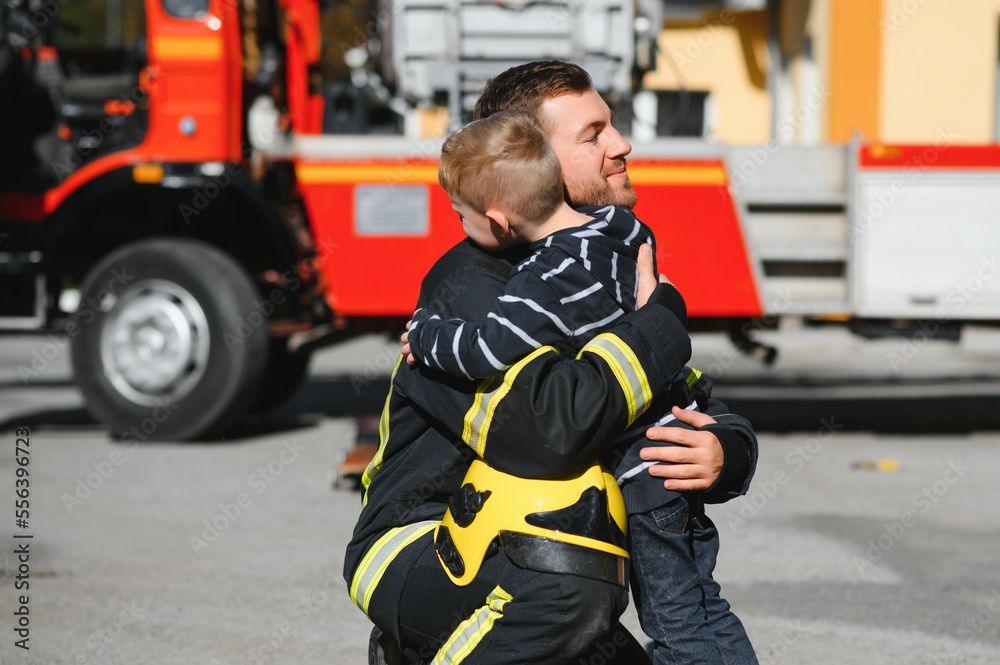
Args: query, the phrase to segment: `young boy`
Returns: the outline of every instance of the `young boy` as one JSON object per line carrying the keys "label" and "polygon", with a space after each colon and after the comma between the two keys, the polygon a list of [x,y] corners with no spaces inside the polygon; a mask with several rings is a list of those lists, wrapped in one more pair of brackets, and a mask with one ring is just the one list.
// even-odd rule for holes
{"label": "young boy", "polygon": [[[572,208],[565,202],[560,165],[544,134],[529,115],[505,112],[474,122],[449,136],[442,149],[439,178],[470,239],[485,249],[500,251],[520,243],[530,243],[531,255],[514,268],[503,295],[485,321],[443,320],[428,309],[417,310],[402,339],[408,364],[419,362],[448,373],[472,379],[497,375],[538,348],[549,344],[573,353],[636,306],[637,274],[636,260],[642,244],[653,245],[653,233],[627,209],[613,206]],[[621,436],[608,460],[622,489],[629,518],[634,587],[644,631],[655,641],[655,662],[686,662],[684,653],[717,653],[711,615],[722,608],[705,607],[700,581],[711,576],[717,544],[689,543],[688,514],[700,514],[699,493],[680,494],[666,490],[660,480],[644,471],[653,463],[643,461],[638,452],[649,443],[643,432],[652,425],[690,426],[669,415],[637,412],[630,430]],[[686,369],[675,379],[668,398],[670,405],[688,409],[705,408],[711,385],[698,371]],[[682,322],[687,318],[683,301],[675,289],[671,308]],[[712,561],[699,561],[703,550]]]}

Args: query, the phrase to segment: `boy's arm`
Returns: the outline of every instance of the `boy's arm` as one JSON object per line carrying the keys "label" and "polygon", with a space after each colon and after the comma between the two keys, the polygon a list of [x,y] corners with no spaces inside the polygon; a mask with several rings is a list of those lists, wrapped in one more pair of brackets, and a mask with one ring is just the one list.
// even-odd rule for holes
{"label": "boy's arm", "polygon": [[489,377],[503,371],[539,347],[556,343],[574,332],[567,327],[562,305],[551,287],[529,270],[516,273],[508,282],[503,295],[496,299],[484,321],[469,321],[458,318],[444,318],[424,308],[415,312],[407,334],[410,353],[427,366],[470,379]]}
{"label": "boy's arm", "polygon": [[[408,393],[410,399],[494,467],[523,477],[553,477],[587,468],[649,406],[653,396],[667,390],[673,378],[690,358],[690,338],[671,306],[680,298],[673,286],[664,283],[657,288],[648,305],[622,317],[615,326],[586,345],[575,359],[562,357],[553,347],[540,347],[501,375],[479,382],[473,393],[460,400],[448,400],[440,390]],[[431,379],[435,372],[424,367],[404,368],[399,371],[417,371]]]}
{"label": "boy's arm", "polygon": [[[622,318],[608,331],[615,336],[596,340],[577,359],[562,357],[552,349],[540,348],[501,376],[476,383],[423,367],[411,367],[401,363],[394,373],[393,390],[400,390],[439,432],[478,451],[499,469],[526,477],[552,477],[588,467],[648,405],[647,395],[665,391],[690,356],[690,339],[676,311],[684,302],[672,284],[658,284],[648,246],[639,256],[640,280],[638,302],[646,305]],[[459,312],[485,312],[474,305],[485,295],[487,303],[502,293],[507,273],[499,274],[494,261],[485,261],[483,253],[452,251],[427,276],[419,305]]]}

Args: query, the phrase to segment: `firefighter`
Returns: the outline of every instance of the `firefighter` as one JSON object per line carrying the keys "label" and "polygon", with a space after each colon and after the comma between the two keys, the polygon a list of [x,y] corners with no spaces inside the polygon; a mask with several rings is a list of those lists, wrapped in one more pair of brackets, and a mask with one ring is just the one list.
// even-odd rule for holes
{"label": "firefighter", "polygon": [[[670,380],[690,358],[690,341],[679,318],[665,305],[677,294],[669,284],[656,285],[650,261],[642,282],[650,303],[624,318],[611,332],[616,342],[609,347],[585,346],[577,359],[561,358],[554,349],[543,347],[512,367],[502,378],[472,383],[397,361],[381,420],[379,451],[363,477],[365,504],[346,555],[345,572],[353,601],[375,622],[379,657],[391,662],[482,663],[557,663],[591,661],[627,663],[649,662],[617,620],[627,603],[623,508],[620,493],[594,461],[626,426],[637,404],[666,392]],[[524,257],[524,251],[489,255],[466,240],[445,254],[424,279],[418,304],[450,317],[481,318],[500,294],[510,269]],[[623,167],[630,145],[611,127],[609,110],[595,93],[580,96],[596,113],[593,136],[563,147],[572,160],[563,166],[570,202],[626,205],[636,202]],[[670,489],[719,489],[736,494],[749,482],[732,468],[750,468],[752,442],[725,451],[715,435],[703,430],[691,445],[659,449],[658,459],[677,462],[661,472]],[[668,427],[653,436],[669,443],[675,435]],[[549,97],[565,93],[557,79]]]}

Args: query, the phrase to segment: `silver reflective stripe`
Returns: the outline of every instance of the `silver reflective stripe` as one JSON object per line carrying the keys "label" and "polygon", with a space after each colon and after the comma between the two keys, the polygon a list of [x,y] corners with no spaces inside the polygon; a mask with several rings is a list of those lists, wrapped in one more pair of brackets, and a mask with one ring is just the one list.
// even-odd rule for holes
{"label": "silver reflective stripe", "polygon": [[478,389],[473,404],[465,418],[463,432],[463,439],[467,445],[481,456],[485,449],[485,430],[484,425],[487,421],[488,408],[493,398],[504,385],[502,381],[494,381],[494,377],[483,380]]}
{"label": "silver reflective stripe", "polygon": [[616,480],[619,485],[623,485],[625,481],[637,475],[642,471],[659,463],[655,461],[648,461],[640,463],[640,464],[621,474]]}
{"label": "silver reflective stripe", "polygon": [[652,398],[652,391],[645,373],[633,351],[617,335],[605,333],[596,337],[581,349],[579,356],[586,352],[594,353],[606,361],[620,385],[626,398],[628,410],[628,425],[646,410]]}
{"label": "silver reflective stripe", "polygon": [[472,407],[465,415],[462,440],[468,445],[483,459],[485,455],[487,439],[494,413],[500,403],[510,390],[519,372],[543,353],[556,352],[555,347],[543,346],[521,359],[504,374],[502,381],[494,381],[495,376],[485,380],[478,386]]}
{"label": "silver reflective stripe", "polygon": [[389,530],[370,548],[360,563],[352,581],[350,596],[353,602],[367,614],[371,598],[387,567],[403,548],[430,531],[439,523],[435,520],[429,520]]}

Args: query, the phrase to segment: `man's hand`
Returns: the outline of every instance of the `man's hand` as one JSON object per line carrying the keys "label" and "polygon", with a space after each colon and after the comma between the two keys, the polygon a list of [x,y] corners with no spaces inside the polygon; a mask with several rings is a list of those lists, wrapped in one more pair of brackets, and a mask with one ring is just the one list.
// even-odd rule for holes
{"label": "man's hand", "polygon": [[660,274],[658,280],[653,267],[654,265],[652,247],[647,243],[640,246],[637,261],[638,272],[637,307],[641,307],[646,304],[657,285],[658,281],[662,283],[670,283],[665,275]]}
{"label": "man's hand", "polygon": [[417,360],[410,350],[410,346],[408,340],[408,332],[412,323],[412,319],[406,323],[405,328],[406,332],[401,334],[400,339],[402,346],[401,353],[403,354],[408,365],[413,366],[417,364]]}
{"label": "man's hand", "polygon": [[[707,490],[715,483],[723,467],[724,456],[722,446],[715,434],[708,431],[694,431],[676,427],[651,427],[646,432],[646,436],[653,441],[669,442],[678,445],[659,447],[648,447],[639,452],[643,460],[667,462],[649,467],[650,474],[664,479],[664,488],[676,491]],[[714,418],[704,413],[673,406],[672,413],[677,419],[696,428],[717,422]]]}

